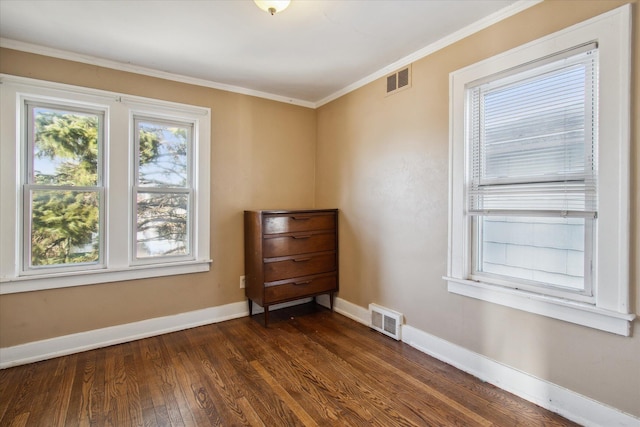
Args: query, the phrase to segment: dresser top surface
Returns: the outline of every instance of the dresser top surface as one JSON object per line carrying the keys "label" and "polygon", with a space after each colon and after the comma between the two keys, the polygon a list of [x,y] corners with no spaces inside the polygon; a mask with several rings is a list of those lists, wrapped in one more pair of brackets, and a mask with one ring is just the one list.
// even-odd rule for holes
{"label": "dresser top surface", "polygon": [[309,213],[338,212],[338,209],[307,209],[285,210],[279,210],[276,209],[272,210],[252,210],[244,211],[249,213],[272,214],[292,214]]}

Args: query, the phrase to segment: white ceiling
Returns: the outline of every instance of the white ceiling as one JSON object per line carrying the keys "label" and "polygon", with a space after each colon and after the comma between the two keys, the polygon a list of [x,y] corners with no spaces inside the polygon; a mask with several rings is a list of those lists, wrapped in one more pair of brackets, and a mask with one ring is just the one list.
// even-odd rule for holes
{"label": "white ceiling", "polygon": [[293,0],[288,9],[273,16],[259,9],[252,0],[178,0],[110,0],[106,1],[82,0],[0,0],[0,34],[2,46],[148,73],[158,72],[182,79],[192,79],[209,85],[310,106],[317,106],[367,81],[385,74],[416,59],[416,55],[444,41],[460,37],[535,3],[512,0]]}

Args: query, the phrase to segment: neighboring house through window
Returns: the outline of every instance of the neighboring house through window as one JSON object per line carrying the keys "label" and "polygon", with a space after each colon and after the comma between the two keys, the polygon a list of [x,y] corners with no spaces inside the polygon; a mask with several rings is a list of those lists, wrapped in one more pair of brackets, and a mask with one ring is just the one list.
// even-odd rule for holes
{"label": "neighboring house through window", "polygon": [[452,292],[625,335],[629,334],[630,323],[634,316],[629,313],[629,199],[630,41],[629,6],[614,11],[451,74],[451,158],[449,242],[450,248],[447,281]]}
{"label": "neighboring house through window", "polygon": [[470,144],[468,180],[466,190],[471,226],[472,278],[501,281],[505,285],[575,300],[593,301],[592,276],[593,233],[597,219],[597,77],[598,73],[597,46],[588,44],[515,69],[502,76],[493,76],[486,81],[468,85],[466,102],[468,114],[466,129]]}

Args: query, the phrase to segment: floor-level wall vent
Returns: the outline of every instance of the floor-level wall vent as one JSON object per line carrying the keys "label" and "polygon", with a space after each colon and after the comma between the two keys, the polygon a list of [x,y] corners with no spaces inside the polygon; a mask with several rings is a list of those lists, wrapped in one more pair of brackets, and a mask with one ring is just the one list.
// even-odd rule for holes
{"label": "floor-level wall vent", "polygon": [[397,312],[380,306],[375,304],[369,304],[370,320],[370,326],[371,328],[391,337],[397,340],[401,340],[401,327],[403,319],[403,315]]}

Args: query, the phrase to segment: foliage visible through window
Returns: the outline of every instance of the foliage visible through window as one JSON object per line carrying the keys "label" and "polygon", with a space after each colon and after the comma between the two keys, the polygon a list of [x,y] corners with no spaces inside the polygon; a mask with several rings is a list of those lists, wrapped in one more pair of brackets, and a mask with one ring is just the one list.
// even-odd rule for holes
{"label": "foliage visible through window", "polygon": [[205,272],[210,270],[210,220],[211,114],[209,108],[0,74],[0,186],[3,190],[0,205],[0,239],[4,253],[0,259],[0,294]]}
{"label": "foliage visible through window", "polygon": [[27,218],[30,218],[25,244],[27,268],[42,266],[59,266],[101,262],[101,213],[102,179],[99,160],[101,148],[104,115],[100,112],[80,111],[57,106],[50,106],[33,104],[28,106],[28,149],[29,167],[25,190]]}
{"label": "foliage visible through window", "polygon": [[136,118],[135,123],[138,158],[136,172],[136,237],[135,248],[136,258],[141,259],[153,257],[181,256],[190,255],[190,239],[192,200],[190,168],[193,127],[190,123],[177,123],[144,118]]}

